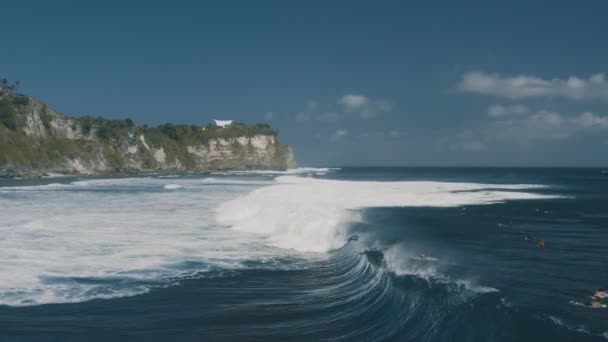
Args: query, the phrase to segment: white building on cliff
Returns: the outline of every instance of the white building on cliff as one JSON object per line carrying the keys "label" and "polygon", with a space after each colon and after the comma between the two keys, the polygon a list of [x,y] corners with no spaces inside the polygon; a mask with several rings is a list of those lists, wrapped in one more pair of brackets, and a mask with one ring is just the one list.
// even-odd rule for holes
{"label": "white building on cliff", "polygon": [[224,128],[230,126],[232,124],[233,120],[214,120],[216,125],[216,126]]}

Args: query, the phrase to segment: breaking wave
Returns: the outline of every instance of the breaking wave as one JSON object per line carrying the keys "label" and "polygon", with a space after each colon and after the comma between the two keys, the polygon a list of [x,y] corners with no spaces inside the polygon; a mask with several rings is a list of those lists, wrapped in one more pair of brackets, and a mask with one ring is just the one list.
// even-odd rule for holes
{"label": "breaking wave", "polygon": [[178,184],[168,184],[163,187],[163,188],[169,190],[173,190],[182,188],[184,187]]}
{"label": "breaking wave", "polygon": [[288,169],[284,171],[272,170],[254,170],[236,171],[214,172],[215,174],[232,175],[325,175],[331,172],[340,170],[340,168],[323,168],[303,167],[298,168]]}
{"label": "breaking wave", "polygon": [[144,293],[152,287],[165,286],[184,276],[244,268],[243,262],[250,260],[274,260],[290,253],[263,246],[258,236],[250,236],[216,226],[213,209],[220,202],[232,199],[264,183],[259,180],[234,179],[229,180],[198,178],[175,178],[168,185],[166,180],[152,177],[135,178],[89,179],[62,184],[58,183],[0,188],[0,221],[0,259],[2,263],[0,270],[0,304],[15,306],[84,301],[96,298],[109,298],[134,295]]}
{"label": "breaking wave", "polygon": [[[133,296],[156,291],[153,295],[109,302],[98,301],[81,305],[98,315],[100,308],[140,311],[149,306],[168,309],[168,318],[185,306],[173,306],[178,302],[190,304],[195,297],[206,304],[191,312],[194,323],[201,317],[227,317],[226,324],[200,327],[216,340],[259,339],[292,340],[300,336],[310,340],[408,340],[412,341],[463,340],[594,340],[607,338],[604,326],[587,318],[607,312],[567,303],[571,297],[585,302],[559,273],[564,260],[551,260],[572,241],[571,224],[561,214],[572,209],[572,201],[554,201],[557,192],[574,195],[569,189],[535,184],[501,184],[429,181],[360,181],[321,179],[315,176],[335,169],[309,169],[294,173],[253,173],[166,177],[153,175],[125,178],[52,180],[51,184],[34,184],[0,188],[0,259],[0,305],[17,306],[75,302]],[[542,251],[520,236],[522,231],[547,240],[548,248]],[[71,315],[73,306],[58,305],[41,309],[2,308],[9,312],[39,311],[43,315],[63,306]],[[564,301],[548,294],[555,284],[562,290],[574,293]],[[597,246],[597,240],[580,233],[583,239],[593,240],[584,253]],[[532,178],[519,178],[514,183],[537,182]],[[249,317],[256,322],[242,329]],[[269,315],[260,321],[260,308]],[[512,201],[506,205],[474,207]],[[239,303],[227,311],[225,303]]]}
{"label": "breaking wave", "polygon": [[[0,278],[5,280],[0,286],[0,304],[15,305],[84,301],[94,298],[109,298],[143,293],[155,286],[163,286],[184,275],[199,274],[216,270],[241,269],[247,260],[274,260],[290,255],[315,259],[309,252],[327,252],[342,247],[347,242],[349,225],[362,220],[360,209],[368,207],[391,206],[452,206],[495,203],[508,200],[548,198],[544,195],[513,190],[535,189],[539,186],[425,182],[360,182],[325,180],[292,176],[280,176],[274,180],[236,177],[172,178],[168,184],[166,178],[144,177],[76,180],[71,182],[1,188],[0,192],[14,194],[0,198],[3,209],[0,246],[0,257],[3,261]],[[398,275],[408,274],[441,280],[440,275],[432,268],[415,270],[397,262],[402,259],[390,250],[386,252],[386,268]],[[322,172],[326,169],[313,169]]]}
{"label": "breaking wave", "polygon": [[236,230],[263,235],[268,243],[273,246],[307,252],[326,252],[341,247],[346,241],[349,224],[363,220],[359,209],[374,207],[450,207],[491,204],[512,200],[528,200],[553,198],[557,196],[512,190],[539,189],[542,185],[507,185],[464,183],[430,182],[380,182],[344,181],[286,176],[277,177],[274,185],[256,189],[245,195],[224,203],[216,211],[217,221]]}

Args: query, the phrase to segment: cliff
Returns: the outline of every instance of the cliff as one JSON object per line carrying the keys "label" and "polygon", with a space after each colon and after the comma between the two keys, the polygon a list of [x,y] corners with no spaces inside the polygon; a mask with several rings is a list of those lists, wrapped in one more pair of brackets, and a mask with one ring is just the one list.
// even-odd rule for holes
{"label": "cliff", "polygon": [[165,124],[157,127],[137,126],[130,120],[109,120],[98,117],[69,117],[56,112],[40,101],[21,95],[6,94],[0,97],[0,177],[27,176],[39,176],[47,174],[130,174],[160,172],[205,172],[217,170],[242,170],[263,169],[282,170],[295,165],[292,149],[279,141],[278,133],[266,124],[248,125],[236,124],[223,128],[210,125],[205,126]]}

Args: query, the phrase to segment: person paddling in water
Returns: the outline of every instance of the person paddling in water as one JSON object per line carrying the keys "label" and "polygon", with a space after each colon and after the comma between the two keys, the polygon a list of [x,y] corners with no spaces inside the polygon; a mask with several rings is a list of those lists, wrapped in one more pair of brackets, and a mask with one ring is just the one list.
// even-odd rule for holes
{"label": "person paddling in water", "polygon": [[594,294],[594,298],[591,303],[591,307],[594,308],[604,308],[607,306],[603,303],[603,299],[608,297],[608,294],[605,289],[602,288],[598,288],[596,292]]}
{"label": "person paddling in water", "polygon": [[605,306],[602,301],[601,299],[596,299],[591,302],[591,307],[594,308],[604,308]]}
{"label": "person paddling in water", "polygon": [[544,249],[545,245],[544,240],[540,240],[540,242],[538,242],[537,247],[541,249]]}

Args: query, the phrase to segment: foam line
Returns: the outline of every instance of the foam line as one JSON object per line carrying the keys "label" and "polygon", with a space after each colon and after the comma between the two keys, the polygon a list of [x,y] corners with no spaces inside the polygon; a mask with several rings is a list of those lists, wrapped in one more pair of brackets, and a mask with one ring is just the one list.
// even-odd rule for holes
{"label": "foam line", "polygon": [[[7,196],[0,195],[0,261],[0,305],[14,306],[86,301],[95,298],[111,298],[145,293],[152,286],[163,286],[184,275],[198,274],[203,275],[212,270],[241,268],[244,260],[274,260],[290,252],[266,246],[258,235],[250,235],[216,226],[213,209],[218,203],[237,197],[251,190],[251,185],[244,180],[232,179],[235,183],[228,186],[214,184],[212,180],[185,178],[163,179],[153,178],[114,178],[76,181],[71,184],[55,184],[6,188],[1,189]],[[165,185],[189,187],[202,186],[188,191],[162,190]],[[124,191],[135,187],[138,191]],[[91,189],[104,191],[87,191]]]}
{"label": "foam line", "polygon": [[155,187],[163,187],[168,184],[170,188],[177,189],[177,187],[186,188],[199,188],[203,186],[214,185],[267,185],[273,182],[270,180],[263,180],[244,177],[239,178],[235,177],[180,178],[172,178],[169,185],[166,178],[149,177],[135,177],[131,178],[115,178],[99,179],[79,180],[68,183],[53,183],[41,185],[17,186],[0,187],[0,192],[29,191],[58,191],[106,189],[125,189]]}
{"label": "foam line", "polygon": [[499,203],[510,200],[530,200],[557,197],[513,190],[538,189],[542,185],[509,185],[437,182],[390,182],[344,181],[288,176],[280,176],[275,179],[276,184],[268,187],[259,188],[242,197],[224,203],[218,208],[216,216],[219,223],[230,226],[237,230],[264,235],[270,244],[278,247],[310,252],[325,252],[341,247],[346,240],[347,226],[361,219],[358,209],[373,207],[402,207],[407,206],[450,207]]}
{"label": "foam line", "polygon": [[340,170],[340,168],[325,168],[303,167],[298,168],[288,169],[284,171],[270,170],[253,170],[235,171],[217,172],[214,174],[237,175],[257,174],[260,175],[324,175],[330,172]]}

